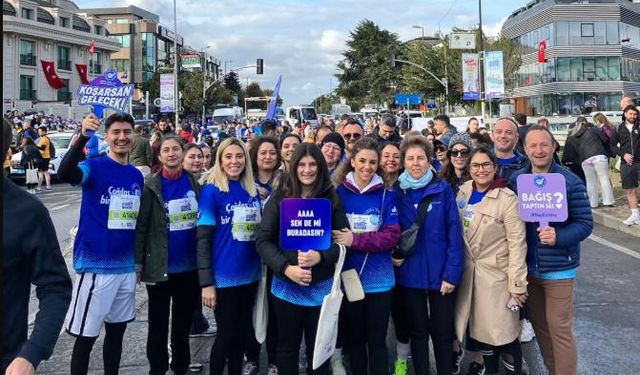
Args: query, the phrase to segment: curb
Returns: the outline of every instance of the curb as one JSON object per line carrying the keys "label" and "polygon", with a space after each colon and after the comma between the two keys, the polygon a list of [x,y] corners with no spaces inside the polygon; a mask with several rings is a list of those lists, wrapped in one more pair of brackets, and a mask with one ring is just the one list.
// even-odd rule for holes
{"label": "curb", "polygon": [[622,223],[622,220],[612,215],[594,210],[592,212],[594,222],[600,224],[604,226],[630,235],[635,237],[640,238],[640,226],[636,225],[628,226]]}

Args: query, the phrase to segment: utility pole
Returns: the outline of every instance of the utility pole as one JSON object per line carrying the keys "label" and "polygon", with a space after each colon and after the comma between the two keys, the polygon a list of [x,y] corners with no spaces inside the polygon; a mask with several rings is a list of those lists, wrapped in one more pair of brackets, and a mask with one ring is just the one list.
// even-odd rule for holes
{"label": "utility pole", "polygon": [[174,103],[175,123],[174,125],[176,130],[180,126],[179,121],[179,96],[178,73],[178,59],[177,38],[178,34],[177,25],[177,9],[176,0],[173,0],[174,10],[174,73]]}
{"label": "utility pole", "polygon": [[485,119],[486,117],[485,95],[484,78],[484,46],[483,42],[482,19],[482,0],[478,0],[479,8],[479,31],[480,35],[479,48],[479,59],[480,63],[479,70],[480,92],[481,108],[482,118]]}
{"label": "utility pole", "polygon": [[145,91],[145,119],[148,120],[149,118],[149,112],[150,108],[149,99],[149,91]]}

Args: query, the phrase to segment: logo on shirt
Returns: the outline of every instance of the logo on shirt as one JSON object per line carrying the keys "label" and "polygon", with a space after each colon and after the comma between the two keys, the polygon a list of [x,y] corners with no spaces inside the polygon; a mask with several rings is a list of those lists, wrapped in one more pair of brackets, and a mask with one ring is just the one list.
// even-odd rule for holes
{"label": "logo on shirt", "polygon": [[127,190],[121,187],[117,188],[113,186],[109,186],[107,191],[109,195],[101,195],[100,204],[106,204],[106,205],[110,204],[111,196],[121,195],[136,196],[140,197],[141,193],[141,189],[139,184],[135,183],[131,186],[131,190]]}

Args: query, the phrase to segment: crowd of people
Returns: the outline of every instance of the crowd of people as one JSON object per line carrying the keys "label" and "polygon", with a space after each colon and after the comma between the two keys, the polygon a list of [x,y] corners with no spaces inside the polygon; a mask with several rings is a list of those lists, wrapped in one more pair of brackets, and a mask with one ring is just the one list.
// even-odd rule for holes
{"label": "crowd of people", "polygon": [[[65,292],[41,336],[61,327],[60,306],[67,306],[64,329],[75,338],[71,359],[71,375],[89,373],[91,351],[103,326],[106,332],[103,346],[104,374],[118,374],[126,325],[135,318],[135,282],[147,284],[149,327],[146,348],[150,374],[187,373],[191,360],[189,341],[192,323],[202,315],[202,305],[213,310],[218,329],[210,355],[210,374],[257,374],[261,345],[255,338],[252,314],[259,282],[266,275],[269,318],[266,339],[268,374],[297,374],[302,366],[310,374],[345,374],[345,360],[352,374],[406,374],[410,355],[416,375],[429,374],[429,342],[431,338],[438,375],[459,374],[464,353],[472,357],[467,375],[496,374],[501,366],[507,374],[524,374],[520,341],[525,317],[531,321],[546,368],[554,375],[577,374],[577,350],[572,326],[574,282],[580,262],[580,243],[590,235],[593,225],[591,209],[598,205],[597,191],[602,189],[603,205],[613,204],[600,172],[613,152],[623,158],[622,180],[635,221],[639,222],[636,193],[640,164],[637,109],[631,105],[624,109],[625,120],[617,129],[598,116],[598,125],[577,124],[572,131],[585,181],[557,161],[558,142],[545,124],[527,125],[524,115],[499,118],[490,133],[471,118],[466,132],[457,132],[446,115],[438,115],[424,132],[401,131],[396,116],[386,113],[367,124],[347,118],[313,127],[289,127],[271,119],[247,127],[231,124],[220,126],[218,135],[203,134],[207,127],[184,124],[177,130],[165,117],[150,132],[126,114],[112,115],[103,122],[91,115],[82,120],[79,136],[63,158],[58,173],[63,181],[82,187],[81,213],[73,250],[74,284],[72,290],[64,262],[50,263],[47,277],[59,276],[58,284]],[[280,203],[289,198],[329,200],[331,208],[332,239],[330,248],[305,251],[281,247]],[[568,220],[542,227],[538,223],[524,222],[518,216],[517,176],[530,173],[560,173],[566,181]],[[354,270],[365,297],[342,302],[336,348],[331,359],[312,371],[315,340],[323,297],[329,294],[342,245],[348,249],[342,271]],[[6,343],[4,366],[36,365],[52,353],[51,337],[44,348],[34,349],[34,335],[26,344],[26,328]],[[87,157],[82,150],[102,125],[109,150],[107,156]],[[389,358],[386,340],[389,320],[394,322],[397,358]]]}

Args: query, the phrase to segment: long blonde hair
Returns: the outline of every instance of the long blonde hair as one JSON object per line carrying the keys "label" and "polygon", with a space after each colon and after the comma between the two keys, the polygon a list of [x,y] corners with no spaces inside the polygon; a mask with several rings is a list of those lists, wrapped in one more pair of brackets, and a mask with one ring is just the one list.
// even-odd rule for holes
{"label": "long blonde hair", "polygon": [[201,184],[209,183],[217,187],[222,192],[229,192],[229,188],[228,177],[222,167],[221,160],[224,150],[230,146],[235,145],[241,148],[245,157],[245,166],[240,176],[239,180],[243,188],[251,197],[255,197],[257,193],[257,189],[254,181],[251,160],[247,149],[243,142],[236,138],[228,138],[221,142],[216,153],[216,161],[212,168],[208,171],[204,173],[200,180]]}

